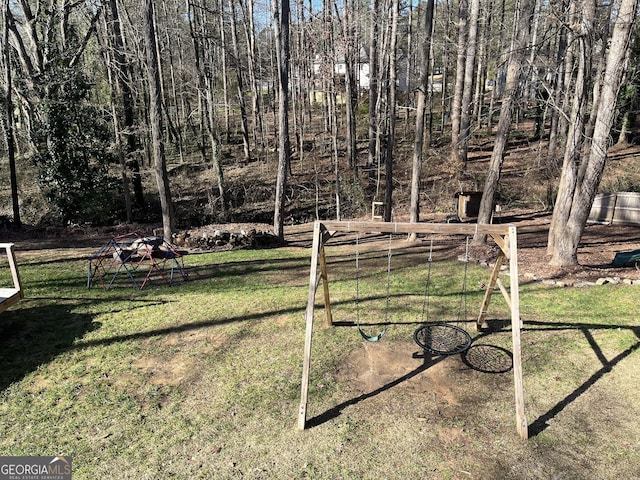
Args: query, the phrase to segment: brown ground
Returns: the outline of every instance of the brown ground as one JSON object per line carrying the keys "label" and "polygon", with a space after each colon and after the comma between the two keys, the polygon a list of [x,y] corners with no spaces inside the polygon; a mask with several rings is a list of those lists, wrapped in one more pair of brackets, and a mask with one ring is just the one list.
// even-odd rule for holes
{"label": "brown ground", "polygon": [[[640,227],[631,225],[588,225],[585,230],[578,253],[579,265],[569,268],[550,267],[546,248],[551,215],[545,212],[519,211],[512,214],[506,211],[500,219],[500,223],[514,223],[518,229],[518,253],[520,274],[530,279],[560,281],[569,286],[579,281],[595,281],[599,278],[608,277],[633,280],[640,280],[640,271],[634,267],[615,268],[612,264],[616,252],[640,249]],[[16,241],[18,250],[39,250],[78,247],[76,248],[97,249],[110,238],[134,231],[150,235],[156,227],[149,225],[119,225],[115,227],[59,229],[53,228],[28,230],[20,233],[6,231],[1,236],[4,241]],[[287,244],[307,248],[311,246],[312,223],[285,227]],[[253,229],[262,232],[272,231],[272,225],[256,223],[237,223],[222,225],[211,225],[191,230],[192,234],[201,234],[202,230],[224,229],[234,232]],[[400,217],[397,221],[406,221]]]}
{"label": "brown ground", "polygon": [[587,225],[578,252],[578,266],[571,268],[563,268],[549,266],[549,257],[546,253],[550,215],[525,215],[513,219],[518,228],[518,248],[519,268],[521,274],[535,275],[539,279],[549,279],[562,280],[568,283],[583,280],[594,280],[604,277],[618,277],[622,279],[640,279],[640,272],[634,267],[617,268],[612,265],[616,252],[640,249],[640,230],[639,226],[621,225]]}
{"label": "brown ground", "polygon": [[[600,278],[611,277],[634,280],[640,279],[640,271],[633,267],[617,268],[612,265],[616,252],[640,249],[640,227],[628,225],[587,225],[578,253],[579,265],[571,268],[550,267],[546,248],[551,214],[544,212],[519,212],[512,215],[506,214],[499,220],[503,223],[514,223],[518,229],[518,250],[519,268],[521,276],[543,280],[552,280],[564,283],[568,286],[581,281],[595,281]],[[310,242],[310,225],[290,227],[286,231],[290,242],[295,245],[304,245]],[[404,221],[401,217],[398,221]]]}

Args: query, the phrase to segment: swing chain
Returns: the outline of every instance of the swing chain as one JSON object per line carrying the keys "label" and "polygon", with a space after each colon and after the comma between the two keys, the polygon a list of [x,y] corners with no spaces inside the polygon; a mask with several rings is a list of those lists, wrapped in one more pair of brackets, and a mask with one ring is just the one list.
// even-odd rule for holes
{"label": "swing chain", "polygon": [[429,322],[430,298],[430,283],[431,269],[433,258],[433,234],[431,235],[428,261],[427,276],[425,284],[425,291],[422,309],[422,313],[421,318],[423,323]]}
{"label": "swing chain", "polygon": [[385,326],[377,335],[371,336],[367,335],[362,328],[360,322],[359,277],[359,233],[356,233],[356,316],[357,328],[363,339],[369,342],[376,342],[380,340],[386,332],[388,326],[389,312],[390,288],[390,282],[391,258],[392,254],[391,249],[391,233],[389,239],[389,248],[387,266],[387,289],[385,313]]}

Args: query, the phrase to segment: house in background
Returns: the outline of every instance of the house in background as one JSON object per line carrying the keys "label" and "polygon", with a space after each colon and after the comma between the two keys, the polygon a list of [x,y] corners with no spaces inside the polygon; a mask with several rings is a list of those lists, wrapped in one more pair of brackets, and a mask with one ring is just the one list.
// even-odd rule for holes
{"label": "house in background", "polygon": [[[370,86],[370,66],[367,49],[361,48],[359,57],[355,66],[355,83],[357,91],[361,92],[369,90]],[[313,78],[313,84],[310,94],[311,101],[315,103],[322,103],[324,98],[324,93],[322,82],[323,61],[320,55],[316,55],[312,66]],[[339,52],[333,67],[333,73],[337,78],[338,89],[337,96],[338,102],[344,104],[344,89],[346,73],[346,64],[344,54]],[[398,61],[397,84],[399,91],[403,92],[407,90],[406,68],[402,66],[407,62],[403,55]]]}

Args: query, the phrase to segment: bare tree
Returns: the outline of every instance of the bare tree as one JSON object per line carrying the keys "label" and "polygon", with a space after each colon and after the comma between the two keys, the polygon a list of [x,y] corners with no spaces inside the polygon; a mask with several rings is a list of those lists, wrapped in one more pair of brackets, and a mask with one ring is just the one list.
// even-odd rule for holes
{"label": "bare tree", "polygon": [[549,96],[554,107],[551,111],[551,115],[549,131],[548,152],[549,164],[552,169],[556,161],[556,157],[562,135],[562,125],[566,125],[566,121],[564,121],[560,111],[567,78],[565,71],[564,64],[571,61],[567,56],[567,50],[569,42],[569,30],[568,25],[572,23],[568,20],[570,2],[573,5],[575,2],[568,0],[562,0],[560,3],[560,11],[559,16],[563,20],[560,24],[556,52],[556,68],[554,72],[551,92]]}
{"label": "bare tree", "polygon": [[8,157],[13,219],[14,225],[19,229],[22,225],[19,204],[17,177],[15,154],[15,127],[13,97],[13,88],[12,71],[9,38],[9,27],[8,23],[10,16],[10,0],[6,0],[4,5],[3,14],[3,56],[5,72],[5,109],[6,121],[4,126]]}
{"label": "bare tree", "polygon": [[396,66],[397,44],[397,34],[399,10],[399,4],[398,0],[392,0],[391,5],[391,25],[389,55],[388,70],[387,98],[388,114],[386,142],[385,167],[385,197],[384,220],[389,223],[392,218],[392,210],[393,204],[392,200],[393,186],[393,153],[395,141],[396,119],[396,93],[397,71]]}
{"label": "bare tree", "polygon": [[289,170],[290,154],[290,145],[288,115],[289,93],[289,35],[290,5],[289,0],[273,0],[273,14],[275,30],[278,82],[278,165],[276,183],[274,218],[274,234],[283,241],[284,237],[284,217],[286,202],[287,175]]}
{"label": "bare tree", "polygon": [[576,185],[574,189],[568,215],[564,211],[559,213],[568,221],[554,231],[554,237],[551,264],[558,266],[577,265],[577,251],[595,195],[600,182],[606,161],[610,132],[614,119],[619,89],[626,69],[625,59],[632,30],[635,24],[638,0],[621,0],[610,41],[606,62],[606,66],[592,142],[586,157],[581,164]]}
{"label": "bare tree", "polygon": [[231,31],[234,56],[238,102],[241,119],[241,127],[243,142],[245,160],[248,161],[251,159],[250,153],[249,136],[249,132],[244,91],[244,82],[243,78],[239,44],[238,41],[236,13],[234,0],[229,0]]}
{"label": "bare tree", "polygon": [[357,161],[356,130],[355,100],[355,75],[354,68],[357,62],[356,55],[356,38],[355,15],[353,1],[347,0],[343,0],[342,36],[345,67],[345,105],[346,127],[346,154],[349,166],[355,170]]}
{"label": "bare tree", "polygon": [[[118,98],[119,94],[118,83],[115,79],[117,75],[117,70],[116,63],[113,58],[113,49],[108,47],[102,49],[107,73],[107,78],[110,89],[111,107],[111,113],[114,136],[114,148],[117,156],[120,163],[125,205],[126,219],[129,224],[133,221],[132,205],[127,170],[125,152],[125,148],[121,140],[122,134],[122,130],[119,111],[118,110],[119,103]],[[105,31],[109,31],[108,23],[105,16]],[[110,41],[106,43],[114,43]]]}
{"label": "bare tree", "polygon": [[428,0],[424,9],[424,20],[422,21],[424,34],[422,42],[420,46],[420,74],[417,93],[417,100],[415,136],[412,165],[411,193],[410,214],[410,221],[415,223],[419,222],[420,216],[420,179],[422,168],[423,151],[424,149],[425,119],[429,85],[429,76],[431,44],[432,36],[431,37],[434,9],[434,0]]}
{"label": "bare tree", "polygon": [[484,99],[486,92],[486,82],[488,58],[488,39],[492,24],[491,24],[493,8],[493,2],[485,2],[479,22],[479,32],[477,58],[478,58],[476,74],[474,99],[473,106],[473,118],[475,118],[476,128],[480,129],[482,125]]}
{"label": "bare tree", "polygon": [[[516,4],[516,20],[514,27],[509,56],[505,89],[503,96],[499,120],[493,148],[478,214],[478,223],[487,225],[491,222],[497,189],[501,175],[505,152],[509,137],[513,117],[513,113],[519,91],[522,86],[522,79],[525,73],[524,68],[524,63],[528,42],[528,27],[534,7],[534,0],[519,0]],[[474,243],[483,243],[486,239],[486,235],[478,235],[473,239]]]}
{"label": "bare tree", "polygon": [[152,135],[152,151],[154,162],[156,180],[161,204],[163,224],[163,235],[166,241],[171,241],[175,225],[175,221],[165,157],[164,146],[161,108],[162,100],[160,74],[158,66],[159,61],[158,57],[156,32],[154,25],[154,12],[152,0],[144,0],[143,8],[144,35],[146,51],[146,64],[149,87],[149,119]]}
{"label": "bare tree", "polygon": [[462,94],[460,117],[460,129],[458,143],[458,151],[457,158],[462,164],[463,168],[466,166],[471,129],[471,104],[473,91],[474,71],[476,60],[476,55],[478,36],[478,26],[480,6],[480,0],[470,0],[469,11],[469,21],[467,38],[466,43],[466,49],[464,73],[464,86]]}
{"label": "bare tree", "polygon": [[257,50],[255,34],[254,13],[254,0],[241,0],[240,5],[242,9],[243,17],[243,26],[245,34],[247,47],[246,50],[249,80],[252,96],[252,101],[253,133],[254,143],[264,147],[264,132],[260,94],[258,83],[258,69]]}
{"label": "bare tree", "polygon": [[[211,165],[215,173],[217,183],[219,202],[224,214],[226,211],[225,184],[223,172],[220,160],[220,142],[216,124],[214,97],[213,91],[216,81],[213,75],[214,70],[213,49],[209,48],[208,40],[209,36],[206,30],[206,10],[201,3],[188,0],[189,8],[189,26],[193,44],[195,64],[198,80],[198,98],[200,106],[201,132],[202,137],[207,136],[210,144]],[[205,142],[202,141],[201,148],[202,156],[206,161]]]}
{"label": "bare tree", "polygon": [[380,0],[371,0],[370,21],[369,50],[369,105],[368,128],[368,154],[367,167],[369,171],[369,179],[373,178],[374,170],[373,170],[379,159],[379,151],[376,146],[376,141],[379,137],[379,90],[378,65],[379,61],[378,42],[380,17],[379,13],[380,4]]}
{"label": "bare tree", "polygon": [[468,0],[460,0],[457,27],[457,49],[454,92],[451,110],[451,142],[452,148],[451,157],[452,161],[462,164],[464,159],[460,157],[461,129],[461,118],[462,102],[465,85],[465,65],[467,42],[467,35],[468,13],[469,5]]}
{"label": "bare tree", "polygon": [[589,91],[587,87],[590,77],[594,36],[595,2],[586,1],[582,10],[581,31],[576,33],[578,66],[575,80],[573,102],[564,154],[563,164],[556,204],[550,227],[549,240],[547,248],[549,253],[553,252],[555,248],[555,243],[558,238],[556,231],[563,228],[563,224],[567,222],[574,192],[578,179],[578,171],[584,140],[586,111]]}

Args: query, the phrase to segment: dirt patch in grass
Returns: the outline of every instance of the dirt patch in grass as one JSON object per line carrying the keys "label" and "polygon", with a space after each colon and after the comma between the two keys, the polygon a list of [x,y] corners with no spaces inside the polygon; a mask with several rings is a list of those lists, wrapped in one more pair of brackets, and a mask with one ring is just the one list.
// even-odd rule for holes
{"label": "dirt patch in grass", "polygon": [[407,382],[399,383],[398,388],[408,393],[420,394],[430,392],[436,394],[450,405],[460,405],[455,390],[458,382],[451,380],[455,376],[450,373],[459,367],[459,363],[451,357],[430,365],[431,358],[424,359],[420,350],[416,345],[409,342],[376,345],[369,343],[363,343],[362,348],[352,351],[337,375],[337,381],[350,386],[354,390],[363,394],[375,391],[382,391],[388,388],[390,384],[398,383],[398,379],[407,378]]}

